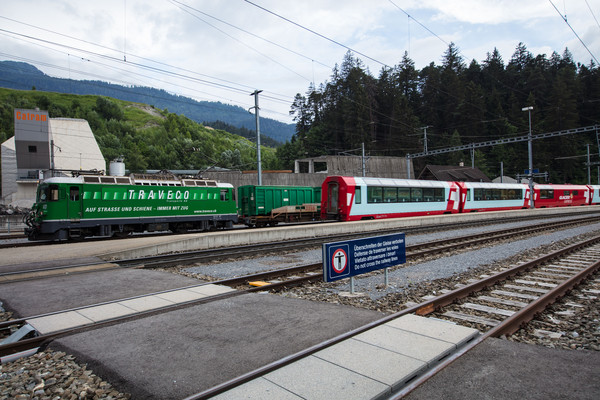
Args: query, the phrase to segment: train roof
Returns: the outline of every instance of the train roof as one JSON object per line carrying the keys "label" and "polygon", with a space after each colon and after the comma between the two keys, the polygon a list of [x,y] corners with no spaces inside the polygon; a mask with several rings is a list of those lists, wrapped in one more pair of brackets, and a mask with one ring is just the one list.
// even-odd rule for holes
{"label": "train roof", "polygon": [[479,182],[457,182],[458,184],[467,188],[482,189],[523,189],[528,187],[528,185],[524,183],[501,183]]}
{"label": "train roof", "polygon": [[421,180],[403,179],[385,178],[365,177],[354,177],[355,182],[358,184],[364,183],[368,186],[382,186],[405,187],[448,187],[452,184],[450,182],[438,181]]}
{"label": "train roof", "polygon": [[75,177],[54,177],[44,180],[43,183],[89,184],[110,184],[142,186],[159,186],[182,187],[218,187],[233,188],[232,184],[218,182],[213,180],[195,179],[191,179],[185,178],[181,179],[171,177],[167,179],[159,176],[153,177],[150,175],[144,175],[143,177],[133,176],[112,176],[90,175],[82,175]]}
{"label": "train roof", "polygon": [[558,189],[565,190],[583,190],[588,189],[588,186],[584,185],[566,184],[538,184],[533,188],[543,190],[554,190]]}

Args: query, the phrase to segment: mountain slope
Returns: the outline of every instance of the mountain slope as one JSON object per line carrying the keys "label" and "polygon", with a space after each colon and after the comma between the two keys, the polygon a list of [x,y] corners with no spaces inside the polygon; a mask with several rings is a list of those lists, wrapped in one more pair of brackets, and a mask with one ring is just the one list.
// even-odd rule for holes
{"label": "mountain slope", "polygon": [[[34,66],[23,62],[5,61],[0,61],[0,86],[7,88],[23,90],[31,90],[34,86],[37,91],[48,91],[62,93],[100,95],[130,101],[152,105],[161,109],[166,109],[177,114],[182,114],[199,123],[205,122],[222,121],[239,128],[255,130],[255,117],[242,108],[217,102],[197,101],[187,97],[174,95],[160,89],[138,86],[128,87],[100,81],[81,81],[51,77],[45,74]],[[284,123],[271,119],[261,117],[260,123],[261,133],[283,143],[289,140],[294,133],[294,125]]]}

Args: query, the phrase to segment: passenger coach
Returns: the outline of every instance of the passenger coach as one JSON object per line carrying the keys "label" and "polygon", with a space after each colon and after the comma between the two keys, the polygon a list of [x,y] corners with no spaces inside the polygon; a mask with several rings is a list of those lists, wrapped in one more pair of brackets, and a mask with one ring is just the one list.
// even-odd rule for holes
{"label": "passenger coach", "polygon": [[536,208],[571,206],[580,206],[590,204],[590,187],[583,185],[572,185],[566,184],[562,185],[550,184],[534,185],[534,204]]}
{"label": "passenger coach", "polygon": [[457,213],[459,212],[459,186],[453,182],[428,181],[381,178],[329,176],[324,180],[322,187],[322,196],[321,215],[322,219],[334,219],[342,221],[362,220]]}
{"label": "passenger coach", "polygon": [[457,182],[460,188],[461,195],[460,208],[460,212],[489,211],[495,211],[517,209],[525,209],[530,207],[530,199],[529,188],[526,184],[508,183],[491,183],[469,182]]}

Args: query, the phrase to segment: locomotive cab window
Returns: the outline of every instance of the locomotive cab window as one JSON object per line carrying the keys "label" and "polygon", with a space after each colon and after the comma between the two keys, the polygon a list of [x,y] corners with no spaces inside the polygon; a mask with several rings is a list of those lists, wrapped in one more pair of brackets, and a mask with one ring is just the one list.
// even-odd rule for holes
{"label": "locomotive cab window", "polygon": [[41,202],[58,201],[60,197],[60,191],[58,185],[48,185],[50,186],[40,187],[38,191],[38,201]]}

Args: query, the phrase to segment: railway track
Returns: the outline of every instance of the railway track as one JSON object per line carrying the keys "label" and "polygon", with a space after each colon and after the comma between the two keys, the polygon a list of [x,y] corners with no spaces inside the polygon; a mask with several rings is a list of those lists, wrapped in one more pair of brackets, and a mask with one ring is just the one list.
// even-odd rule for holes
{"label": "railway track", "polygon": [[[105,263],[89,262],[67,265],[44,267],[30,267],[26,269],[17,269],[0,273],[0,283],[6,283],[24,280],[39,279],[57,275],[90,272],[101,270],[122,268],[165,268],[206,262],[216,260],[236,259],[253,255],[263,255],[267,253],[277,253],[319,246],[323,243],[352,239],[358,237],[365,237],[363,233],[320,238],[312,238],[275,243],[251,245],[227,248],[222,248],[123,260],[119,260],[112,263]],[[482,245],[495,241],[505,240],[525,235],[530,235],[549,230],[556,230],[599,221],[600,216],[588,216],[566,221],[557,221],[529,226],[497,230],[443,240],[412,245],[406,247],[408,259],[412,259],[438,255],[446,251],[455,251],[459,248],[465,248]],[[299,267],[309,271],[320,269],[322,264],[315,264],[310,266]],[[254,280],[268,279],[268,272],[265,276],[259,275]],[[274,278],[283,274],[274,271]],[[291,273],[301,273],[298,269]],[[381,234],[393,232],[378,232]]]}
{"label": "railway track", "polygon": [[[454,223],[441,225],[429,226],[425,225],[418,227],[406,229],[398,229],[390,233],[401,231],[408,233],[425,232],[434,230],[438,231],[446,229],[455,229],[458,227],[463,228],[473,226],[492,225],[511,222],[517,222],[527,220],[534,220],[548,217],[532,215],[525,218],[521,217],[501,218],[488,220],[480,222],[469,222],[458,224]],[[48,240],[32,241],[27,241],[27,237],[22,234],[0,235],[0,240],[5,242],[0,244],[0,249],[7,248],[22,248],[34,246],[49,246],[59,244],[69,243],[69,241],[52,241]],[[134,240],[138,238],[161,236],[172,236],[178,234],[169,232],[155,232],[153,233],[144,233],[120,238],[116,237],[97,237],[84,239],[85,242],[99,242],[115,240]],[[598,214],[595,209],[591,209],[584,211],[579,211],[571,213],[573,217]],[[247,229],[251,229],[237,225],[233,230]],[[201,231],[191,231],[187,234],[197,233],[201,233]],[[286,226],[294,226],[300,224],[286,224]],[[324,223],[319,221],[311,223],[317,224]],[[310,222],[301,225],[311,224]]]}
{"label": "railway track", "polygon": [[[557,269],[571,272],[580,268],[572,266],[548,268],[540,265],[541,271],[532,271],[525,277],[506,284],[504,288],[495,289],[490,295],[480,296],[459,306],[453,306],[469,309],[468,313],[454,310],[446,311],[436,317],[457,320],[464,325],[466,321],[481,331],[487,326],[494,326],[500,323],[499,319],[478,315],[487,312],[508,317],[516,313],[515,308],[527,306],[527,301],[557,285],[557,280],[569,277],[567,273],[552,274]],[[176,308],[258,291],[265,291],[298,285],[313,281],[322,281],[322,264],[311,264],[216,281],[211,283],[222,286],[229,286],[238,290],[225,295],[221,294],[170,306],[152,312],[164,312]],[[600,237],[557,253],[553,253],[540,259],[521,265],[482,281],[454,291],[423,304],[414,312],[419,315],[426,315],[450,304],[472,292],[474,287],[481,290],[495,284],[500,280],[515,275],[546,261],[557,258],[562,254],[572,252],[574,248],[584,247],[593,242],[600,242]],[[72,330],[68,330],[48,335],[42,335],[17,342],[0,346],[0,355],[4,356],[28,350],[31,346],[38,347],[43,343],[53,339],[58,335],[70,334],[82,327]],[[407,259],[418,257],[433,253],[439,254],[441,248],[437,242],[429,243],[429,247],[422,245],[407,246]],[[0,332],[12,332],[26,324],[26,319],[0,322]],[[600,246],[588,251],[588,256],[569,256],[565,262],[574,263],[574,257],[581,263],[588,259],[600,258]],[[444,241],[443,248],[455,249],[458,242],[469,246],[473,246],[473,237],[462,237],[453,242]],[[505,238],[508,232],[496,232],[478,240],[485,242],[497,237]],[[123,320],[145,315],[145,313],[124,316]],[[92,329],[107,322],[87,325],[85,329]],[[534,294],[511,292],[513,289],[529,291]],[[122,302],[131,299],[120,299],[103,305]],[[498,308],[498,304],[505,304],[509,309]],[[118,322],[120,318],[113,318],[111,322]],[[525,284],[530,285],[529,289],[523,289]],[[34,319],[42,316],[35,316],[27,319]],[[502,296],[508,296],[513,298],[506,299]],[[557,266],[560,261],[556,261]]]}
{"label": "railway track", "polygon": [[347,333],[334,338],[200,393],[188,397],[188,399],[205,399],[226,391],[338,343],[407,314],[413,314],[451,320],[465,326],[475,326],[483,333],[436,366],[409,383],[394,395],[393,399],[400,399],[457,359],[490,337],[500,337],[504,335],[511,335],[560,298],[586,280],[600,269],[600,235],[555,252],[520,264],[499,273],[406,309]]}
{"label": "railway track", "polygon": [[[217,260],[233,259],[257,254],[262,255],[266,253],[276,253],[319,246],[324,243],[348,240],[368,236],[364,233],[358,233],[306,239],[292,240],[283,242],[206,250],[155,256],[136,259],[114,261],[122,266],[137,266],[147,268],[165,268],[173,266],[193,264]],[[426,243],[407,247],[407,251],[411,251],[413,256],[425,256],[447,250],[455,249],[458,245],[463,247],[478,245],[496,240],[504,240],[519,236],[538,233],[547,230],[568,228],[568,227],[600,221],[600,216],[589,216],[565,221],[544,223],[533,226],[510,228],[464,236],[436,242],[435,248],[433,243]],[[400,229],[385,231],[378,231],[380,235],[399,232],[413,232]]]}

